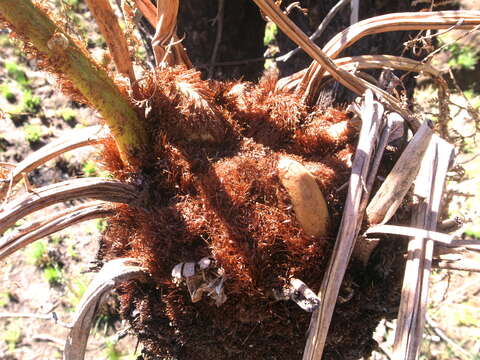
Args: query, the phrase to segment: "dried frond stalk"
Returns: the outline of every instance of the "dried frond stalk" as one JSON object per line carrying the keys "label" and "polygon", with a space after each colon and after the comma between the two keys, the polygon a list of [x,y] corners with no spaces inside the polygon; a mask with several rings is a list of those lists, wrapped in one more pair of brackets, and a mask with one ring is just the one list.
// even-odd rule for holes
{"label": "dried frond stalk", "polygon": [[[390,55],[361,55],[359,56],[339,58],[334,60],[335,65],[347,71],[352,71],[368,69],[374,69],[378,68],[385,69],[400,70],[427,74],[436,78],[442,83],[445,83],[440,71],[429,64],[403,57]],[[309,69],[305,69],[287,77],[280,79],[277,85],[277,89],[282,90],[293,91],[300,83]],[[331,76],[329,72],[325,72],[324,77]]]}
{"label": "dried frond stalk", "polygon": [[[405,272],[400,306],[395,337],[393,359],[417,359],[423,335],[428,293],[429,279],[433,255],[433,241],[424,239],[419,235],[410,240],[408,248],[407,266]],[[416,179],[414,192],[419,201],[412,217],[413,226],[435,231],[438,220],[438,215],[442,198],[445,180],[454,148],[449,144],[436,136],[432,136],[427,153],[423,159],[420,171]]]}
{"label": "dried frond stalk", "polygon": [[[193,65],[190,60],[176,33],[173,33],[170,43],[172,50],[172,55],[175,64],[179,65],[183,65],[190,69]],[[150,24],[157,29],[157,10],[155,6],[148,0],[134,0],[137,7]]]}
{"label": "dried frond stalk", "polygon": [[303,356],[303,360],[321,359],[333,312],[344,275],[346,271],[359,229],[359,224],[363,220],[364,208],[362,198],[368,198],[369,193],[363,189],[368,179],[371,164],[371,160],[374,154],[378,135],[382,128],[381,123],[383,119],[383,107],[378,107],[373,97],[373,93],[369,91],[365,94],[362,115],[362,126],[353,164],[345,207],[332,256],[322,282],[319,295],[322,301],[319,310],[314,312],[310,324],[306,346]]}
{"label": "dried frond stalk", "polygon": [[101,126],[93,126],[85,128],[73,130],[67,134],[53,141],[36,151],[30,154],[13,168],[6,178],[10,181],[5,182],[3,186],[0,185],[0,199],[4,197],[8,187],[12,187],[20,181],[24,175],[30,172],[36,168],[44,164],[48,161],[68,151],[78,148],[86,146],[99,144],[102,138],[106,135]]}
{"label": "dried frond stalk", "polygon": [[[335,80],[358,95],[361,95],[368,89],[374,92],[378,98],[389,104],[393,109],[401,114],[405,118],[412,122],[412,127],[416,127],[418,122],[410,112],[404,108],[400,101],[385,91],[377,87],[371,83],[362,79],[357,76],[337,67],[330,57],[325,53],[312,41],[273,3],[267,0],[254,0],[261,10],[272,19],[289,38],[300,46],[309,55],[315,60],[315,64],[321,64],[322,73],[327,70]],[[303,94],[304,101],[307,103],[314,103],[314,99],[317,97],[321,76],[315,76],[306,86],[302,86],[299,91]],[[306,77],[312,72],[309,68]]]}
{"label": "dried frond stalk", "polygon": [[53,215],[37,219],[15,230],[0,240],[0,261],[18,250],[37,240],[55,233],[75,224],[92,219],[104,217],[113,214],[113,209],[111,204],[102,202],[90,202],[58,212]]}
{"label": "dried frond stalk", "polygon": [[11,202],[7,203],[0,214],[0,233],[2,233],[17,221],[25,216],[54,204],[79,198],[89,198],[113,202],[127,203],[133,205],[138,196],[137,192],[134,186],[113,180],[98,178],[84,178],[82,179],[75,179],[62,182],[36,189],[34,193],[28,193],[18,199]]}
{"label": "dried frond stalk", "polygon": [[73,325],[65,342],[64,355],[64,360],[83,360],[89,335],[90,330],[93,324],[95,314],[107,294],[123,282],[135,280],[143,281],[147,278],[147,273],[145,269],[137,265],[135,259],[123,258],[112,260],[105,264],[90,284],[88,288],[83,296],[74,316]]}
{"label": "dried frond stalk", "polygon": [[121,29],[116,16],[108,0],[86,0],[87,5],[92,13],[107,44],[118,71],[125,76],[129,78],[132,86],[134,86],[135,80],[135,76],[128,46],[126,38]]}

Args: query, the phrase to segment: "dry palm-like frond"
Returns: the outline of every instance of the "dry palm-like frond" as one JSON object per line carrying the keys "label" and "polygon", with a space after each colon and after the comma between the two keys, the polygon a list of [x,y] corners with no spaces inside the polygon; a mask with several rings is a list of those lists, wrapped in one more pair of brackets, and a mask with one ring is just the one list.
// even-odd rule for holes
{"label": "dry palm-like frond", "polygon": [[363,218],[363,213],[366,205],[365,200],[369,197],[371,189],[363,187],[368,183],[369,178],[376,176],[376,169],[371,169],[372,159],[383,153],[383,148],[376,148],[376,144],[384,126],[383,107],[379,102],[375,100],[372,92],[366,92],[360,113],[362,125],[354,161],[352,165],[352,174],[350,178],[349,188],[341,223],[329,265],[324,275],[319,295],[322,301],[319,309],[313,314],[308,333],[308,337],[303,357],[304,360],[321,359],[328,331],[342,281],[348,265]]}
{"label": "dry palm-like frond", "polygon": [[74,316],[72,327],[68,335],[64,350],[64,359],[69,360],[83,360],[90,330],[93,324],[95,314],[107,294],[124,282],[136,280],[139,281],[144,281],[148,275],[147,270],[139,266],[136,259],[123,258],[108,261],[96,275],[83,296]]}
{"label": "dry palm-like frond", "polygon": [[157,8],[148,0],[134,0],[136,5],[143,15],[152,26],[156,28],[155,39],[151,42],[154,49],[156,61],[158,66],[164,60],[170,65],[182,65],[192,69],[193,66],[176,33],[176,18],[178,10],[178,2],[162,1],[157,3]]}
{"label": "dry palm-like frond", "polygon": [[305,86],[302,86],[298,89],[306,103],[315,103],[318,95],[318,90],[323,72],[328,71],[332,77],[344,86],[360,96],[368,89],[374,92],[378,98],[387,103],[396,111],[400,113],[407,121],[411,122],[413,128],[418,128],[419,123],[411,113],[403,107],[400,101],[388,93],[369,82],[336,66],[331,57],[323,51],[298,28],[280,9],[276,4],[268,0],[254,0],[261,10],[274,21],[278,27],[293,41],[299,45],[303,50],[315,60],[314,64],[320,64],[321,69],[326,69],[314,77],[309,77],[311,69],[307,72],[301,85],[306,82],[305,77],[310,79]]}

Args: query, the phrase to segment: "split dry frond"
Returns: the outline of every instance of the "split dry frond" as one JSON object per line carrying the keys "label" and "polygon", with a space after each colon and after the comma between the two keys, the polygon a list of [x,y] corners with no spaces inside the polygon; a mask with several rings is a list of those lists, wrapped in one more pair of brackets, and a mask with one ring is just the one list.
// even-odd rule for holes
{"label": "split dry frond", "polygon": [[106,131],[100,126],[93,126],[81,129],[76,129],[61,137],[54,140],[38,150],[30,154],[23,160],[12,168],[10,172],[4,176],[5,182],[0,187],[0,199],[4,197],[8,188],[16,185],[25,175],[54,158],[64,153],[81,147],[97,145],[106,135]]}
{"label": "split dry frond", "polygon": [[0,260],[2,260],[16,251],[39,239],[43,238],[78,223],[92,219],[101,218],[114,214],[114,209],[111,204],[103,202],[89,202],[84,204],[67,209],[42,218],[36,219],[12,231],[12,232],[0,239]]}
{"label": "split dry frond", "polygon": [[148,277],[146,270],[139,266],[136,259],[120,258],[105,263],[103,267],[90,284],[82,298],[75,313],[73,323],[65,344],[64,355],[64,360],[83,360],[85,355],[85,351],[91,327],[92,327],[96,312],[108,293],[113,290],[122,283],[134,280],[143,281]]}
{"label": "split dry frond", "polygon": [[70,180],[58,183],[35,189],[35,192],[26,194],[6,204],[0,214],[0,233],[2,233],[20,219],[34,212],[42,209],[54,204],[75,199],[86,198],[115,202],[134,204],[138,197],[137,189],[134,186],[114,180],[99,178],[84,178]]}

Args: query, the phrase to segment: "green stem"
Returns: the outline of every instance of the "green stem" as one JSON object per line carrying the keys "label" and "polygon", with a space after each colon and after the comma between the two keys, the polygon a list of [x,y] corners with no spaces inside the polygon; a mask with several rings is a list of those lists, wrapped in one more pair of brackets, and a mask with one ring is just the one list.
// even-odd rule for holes
{"label": "green stem", "polygon": [[146,149],[148,141],[148,136],[143,119],[139,118],[131,103],[120,93],[119,89],[105,71],[96,64],[81,47],[76,44],[64,31],[57,26],[41,8],[33,4],[31,0],[0,0],[0,14],[11,26],[13,31],[24,40],[32,44],[35,49],[40,52],[55,71],[70,81],[73,85],[104,118],[116,140],[122,160],[126,163],[133,163],[138,162],[138,154]]}

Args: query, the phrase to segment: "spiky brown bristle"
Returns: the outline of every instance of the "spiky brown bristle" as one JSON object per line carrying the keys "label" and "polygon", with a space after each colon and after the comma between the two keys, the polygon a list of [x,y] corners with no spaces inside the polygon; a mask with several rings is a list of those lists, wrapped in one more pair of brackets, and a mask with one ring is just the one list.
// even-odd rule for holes
{"label": "spiky brown bristle", "polygon": [[[275,90],[275,78],[268,77],[258,84],[224,83],[202,81],[198,73],[180,68],[169,68],[152,74],[140,82],[140,102],[146,111],[155,147],[149,162],[134,179],[128,177],[132,172],[124,168],[113,146],[106,146],[104,158],[107,167],[116,177],[136,183],[143,196],[143,208],[119,206],[104,236],[102,254],[105,259],[123,256],[138,258],[152,275],[152,283],[147,285],[126,284],[121,291],[124,314],[142,334],[147,358],[197,359],[264,358],[267,353],[279,359],[298,359],[309,317],[294,304],[276,301],[272,293],[286,285],[291,277],[300,278],[317,291],[326,263],[325,253],[334,239],[345,192],[335,191],[348,177],[348,154],[352,153],[353,130],[349,129],[346,114],[340,110],[307,109],[296,95]],[[328,235],[316,238],[306,235],[295,218],[288,195],[278,179],[277,161],[284,156],[289,156],[302,163],[315,175],[319,186],[326,197],[332,216]],[[196,261],[205,256],[213,258],[218,266],[224,270],[226,302],[219,307],[206,295],[199,303],[192,303],[185,286],[173,283],[171,272],[176,263]],[[340,131],[333,131],[338,124],[342,126]]]}

